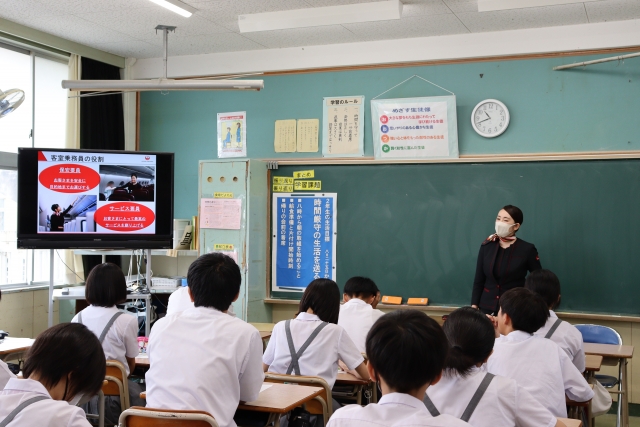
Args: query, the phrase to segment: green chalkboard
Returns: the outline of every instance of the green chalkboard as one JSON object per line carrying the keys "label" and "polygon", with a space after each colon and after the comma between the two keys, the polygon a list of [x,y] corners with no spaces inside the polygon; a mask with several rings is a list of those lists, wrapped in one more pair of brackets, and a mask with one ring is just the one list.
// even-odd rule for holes
{"label": "green chalkboard", "polygon": [[[478,251],[483,240],[493,232],[496,214],[506,203],[518,206],[524,211],[524,222],[517,236],[536,245],[543,266],[557,273],[562,285],[562,310],[602,313],[640,314],[640,281],[634,267],[640,260],[640,159],[575,161],[361,165],[331,165],[315,166],[315,179],[322,180],[322,191],[338,193],[337,283],[342,287],[348,278],[355,275],[369,276],[377,283],[383,294],[410,297],[429,297],[431,305],[469,305]],[[281,166],[272,176],[292,176],[294,171],[312,169],[308,166]],[[286,297],[275,293],[273,297]]]}

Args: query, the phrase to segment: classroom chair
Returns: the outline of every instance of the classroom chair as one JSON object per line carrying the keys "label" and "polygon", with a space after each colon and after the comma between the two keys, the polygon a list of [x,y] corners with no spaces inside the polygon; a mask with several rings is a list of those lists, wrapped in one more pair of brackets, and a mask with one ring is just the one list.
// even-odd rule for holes
{"label": "classroom chair", "polygon": [[216,420],[208,413],[203,411],[187,410],[171,410],[139,407],[135,406],[126,410],[120,415],[119,422],[119,427],[218,427]]}
{"label": "classroom chair", "polygon": [[98,414],[87,414],[87,418],[92,419],[98,419],[99,427],[104,427],[105,396],[117,396],[120,398],[121,412],[126,410],[130,407],[129,399],[128,380],[124,366],[119,362],[115,360],[106,360],[106,367],[105,383],[98,395]]}
{"label": "classroom chair", "polygon": [[[622,345],[622,337],[612,328],[600,325],[588,324],[576,324],[575,326],[581,333],[583,338],[583,342],[588,343],[618,345]],[[621,378],[620,373],[618,378],[612,376],[599,374],[594,377],[606,388],[612,388],[620,383]],[[603,365],[614,366],[618,364],[618,360],[607,360],[603,360]]]}
{"label": "classroom chair", "polygon": [[265,382],[270,382],[286,384],[288,383],[306,386],[323,387],[325,392],[305,404],[305,409],[313,415],[322,415],[324,420],[324,425],[326,426],[333,412],[332,403],[332,392],[327,382],[322,378],[315,376],[303,376],[280,374],[266,372],[265,375]]}

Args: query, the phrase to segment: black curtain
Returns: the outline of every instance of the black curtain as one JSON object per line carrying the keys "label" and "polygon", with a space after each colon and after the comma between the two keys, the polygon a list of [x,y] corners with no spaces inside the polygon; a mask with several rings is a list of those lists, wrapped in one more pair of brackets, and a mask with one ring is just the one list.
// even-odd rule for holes
{"label": "black curtain", "polygon": [[[112,94],[108,95],[80,98],[80,149],[95,149],[124,150],[125,146],[123,104],[122,95]],[[81,80],[120,80],[120,68],[84,57],[81,60]],[[83,255],[83,265],[86,278],[93,267],[101,263],[101,256]],[[121,260],[120,256],[107,255],[106,261],[121,265]]]}

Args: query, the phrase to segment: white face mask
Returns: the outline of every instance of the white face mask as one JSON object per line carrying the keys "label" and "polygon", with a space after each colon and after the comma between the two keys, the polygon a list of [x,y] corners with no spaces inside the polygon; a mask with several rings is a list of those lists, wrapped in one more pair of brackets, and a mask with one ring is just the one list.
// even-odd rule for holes
{"label": "white face mask", "polygon": [[496,233],[499,237],[504,237],[502,238],[509,236],[511,233],[510,229],[516,224],[508,224],[500,221],[496,221],[495,225],[495,229]]}

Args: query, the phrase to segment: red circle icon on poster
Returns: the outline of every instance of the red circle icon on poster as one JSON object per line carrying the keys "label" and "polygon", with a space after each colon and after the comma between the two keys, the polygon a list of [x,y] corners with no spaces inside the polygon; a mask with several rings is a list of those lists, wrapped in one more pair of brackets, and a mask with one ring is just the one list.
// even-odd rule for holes
{"label": "red circle icon on poster", "polygon": [[153,223],[155,219],[155,215],[153,211],[145,205],[129,202],[115,202],[103,206],[96,210],[94,217],[95,222],[99,225],[109,230],[120,232],[127,232],[140,230],[147,227]]}
{"label": "red circle icon on poster", "polygon": [[389,119],[388,116],[384,115],[380,116],[380,122],[384,124],[388,123]]}
{"label": "red circle icon on poster", "polygon": [[44,169],[39,175],[39,182],[46,188],[53,191],[63,193],[80,193],[88,191],[98,186],[100,179],[99,173],[93,169],[80,164],[57,164]]}

